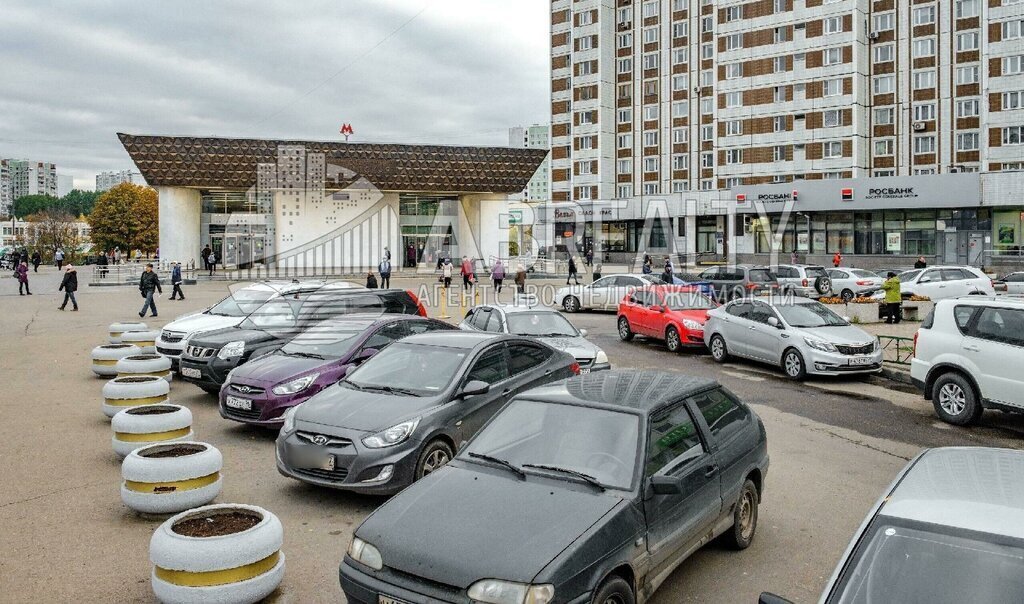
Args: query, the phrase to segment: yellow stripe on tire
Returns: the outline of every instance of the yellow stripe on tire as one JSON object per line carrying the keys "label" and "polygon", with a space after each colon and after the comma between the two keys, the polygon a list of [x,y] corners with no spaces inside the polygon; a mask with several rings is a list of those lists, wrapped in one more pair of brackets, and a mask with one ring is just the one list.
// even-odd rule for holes
{"label": "yellow stripe on tire", "polygon": [[190,426],[182,429],[161,432],[149,433],[131,433],[115,432],[114,437],[118,440],[124,442],[155,442],[179,438],[188,435],[190,431]]}
{"label": "yellow stripe on tire", "polygon": [[170,375],[171,371],[169,370],[162,370],[164,371],[146,372],[140,372],[138,373],[134,372],[128,373],[122,372],[118,373],[117,377],[141,377],[145,376],[164,377]]}
{"label": "yellow stripe on tire", "polygon": [[135,492],[151,494],[159,494],[191,490],[201,488],[213,484],[218,480],[220,476],[219,471],[215,473],[197,478],[163,483],[154,483],[140,482],[125,480],[124,484],[127,489]]}
{"label": "yellow stripe on tire", "polygon": [[250,564],[229,569],[201,572],[194,572],[164,569],[158,566],[153,569],[157,578],[174,585],[189,587],[207,587],[241,582],[254,578],[271,570],[277,565],[280,555],[278,551],[265,558]]}
{"label": "yellow stripe on tire", "polygon": [[107,360],[99,360],[95,359],[91,362],[96,365],[101,365],[105,366],[114,365],[119,361],[117,359]]}
{"label": "yellow stripe on tire", "polygon": [[110,406],[140,406],[167,402],[170,398],[166,395],[161,395],[159,396],[125,399],[105,399],[106,404]]}

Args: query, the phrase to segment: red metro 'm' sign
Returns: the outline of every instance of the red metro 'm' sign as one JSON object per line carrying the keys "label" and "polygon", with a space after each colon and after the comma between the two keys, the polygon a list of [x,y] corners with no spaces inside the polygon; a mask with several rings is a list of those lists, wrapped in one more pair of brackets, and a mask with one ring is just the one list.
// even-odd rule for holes
{"label": "red metro 'm' sign", "polygon": [[347,136],[354,134],[353,128],[350,124],[346,123],[341,126],[340,131],[341,134]]}

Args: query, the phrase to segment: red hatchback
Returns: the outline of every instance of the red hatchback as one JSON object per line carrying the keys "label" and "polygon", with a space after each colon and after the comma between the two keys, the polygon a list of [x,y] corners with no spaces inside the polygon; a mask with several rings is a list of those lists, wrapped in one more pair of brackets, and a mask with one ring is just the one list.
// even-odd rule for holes
{"label": "red hatchback", "polygon": [[708,311],[719,305],[695,287],[662,285],[639,289],[626,296],[618,305],[618,333],[622,340],[629,341],[638,335],[664,340],[670,351],[677,352],[686,347],[704,347],[703,330]]}

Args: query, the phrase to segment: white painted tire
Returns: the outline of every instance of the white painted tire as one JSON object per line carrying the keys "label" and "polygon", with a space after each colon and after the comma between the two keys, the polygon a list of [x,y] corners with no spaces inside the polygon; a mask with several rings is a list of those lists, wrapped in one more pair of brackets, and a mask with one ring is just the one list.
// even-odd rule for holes
{"label": "white painted tire", "polygon": [[123,458],[136,449],[150,444],[165,444],[192,440],[192,414],[187,408],[171,404],[162,404],[129,408],[119,412],[111,419],[112,437],[112,448],[119,457]]}
{"label": "white painted tire", "polygon": [[145,330],[143,331],[130,331],[122,333],[121,338],[121,343],[130,343],[140,347],[144,353],[156,354],[155,342],[160,337],[160,330]]}
{"label": "white painted tire", "polygon": [[[165,521],[154,533],[150,543],[150,559],[153,564],[152,583],[154,592],[161,601],[169,604],[188,603],[246,604],[258,602],[272,593],[282,581],[285,567],[285,556],[281,549],[283,542],[283,528],[279,519],[269,511],[255,506],[236,504],[215,504],[180,513]],[[214,513],[222,513],[239,511],[257,514],[262,518],[256,525],[240,533],[206,538],[184,536],[174,532],[173,527],[181,521]],[[231,570],[230,582],[199,586],[197,574]],[[254,576],[247,575],[254,569],[262,571]]]}
{"label": "white painted tire", "polygon": [[91,367],[94,374],[103,377],[113,377],[117,375],[116,363],[122,358],[127,356],[141,354],[140,348],[132,344],[118,344],[110,344],[98,346],[93,349],[91,353]]}
{"label": "white painted tire", "polygon": [[137,331],[143,331],[148,330],[148,326],[142,322],[118,322],[110,325],[108,329],[109,337],[109,342],[112,344],[117,344],[122,342],[122,334],[126,332]]}
{"label": "white painted tire", "polygon": [[[139,512],[158,514],[175,513],[208,504],[221,492],[223,459],[219,450],[209,444],[190,441],[175,442],[177,443],[151,445],[135,449],[123,460],[121,494],[125,506]],[[192,449],[193,453],[177,457],[159,457],[158,455],[177,447]]]}
{"label": "white painted tire", "polygon": [[139,376],[154,376],[159,377],[169,382],[172,380],[171,361],[167,356],[144,352],[140,354],[127,356],[119,360],[115,366],[118,377]]}
{"label": "white painted tire", "polygon": [[102,409],[105,415],[111,418],[119,412],[130,407],[168,403],[170,387],[167,380],[158,376],[138,375],[131,376],[120,376],[109,381],[103,386],[102,395],[104,400]]}

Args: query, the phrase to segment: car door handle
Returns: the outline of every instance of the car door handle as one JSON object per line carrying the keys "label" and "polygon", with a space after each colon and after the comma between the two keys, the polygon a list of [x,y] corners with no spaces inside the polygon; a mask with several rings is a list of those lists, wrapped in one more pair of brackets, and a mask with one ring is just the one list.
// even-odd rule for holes
{"label": "car door handle", "polygon": [[969,351],[976,352],[980,352],[980,348],[978,346],[972,345],[963,345],[962,348]]}
{"label": "car door handle", "polygon": [[753,330],[757,327],[754,325],[750,325],[748,328],[748,329]]}
{"label": "car door handle", "polygon": [[706,477],[710,477],[714,475],[718,470],[719,469],[717,465],[711,465],[706,467],[705,471],[705,475]]}
{"label": "car door handle", "polygon": [[506,389],[502,391],[502,395],[506,396],[511,394],[514,391],[510,388],[506,388]]}

